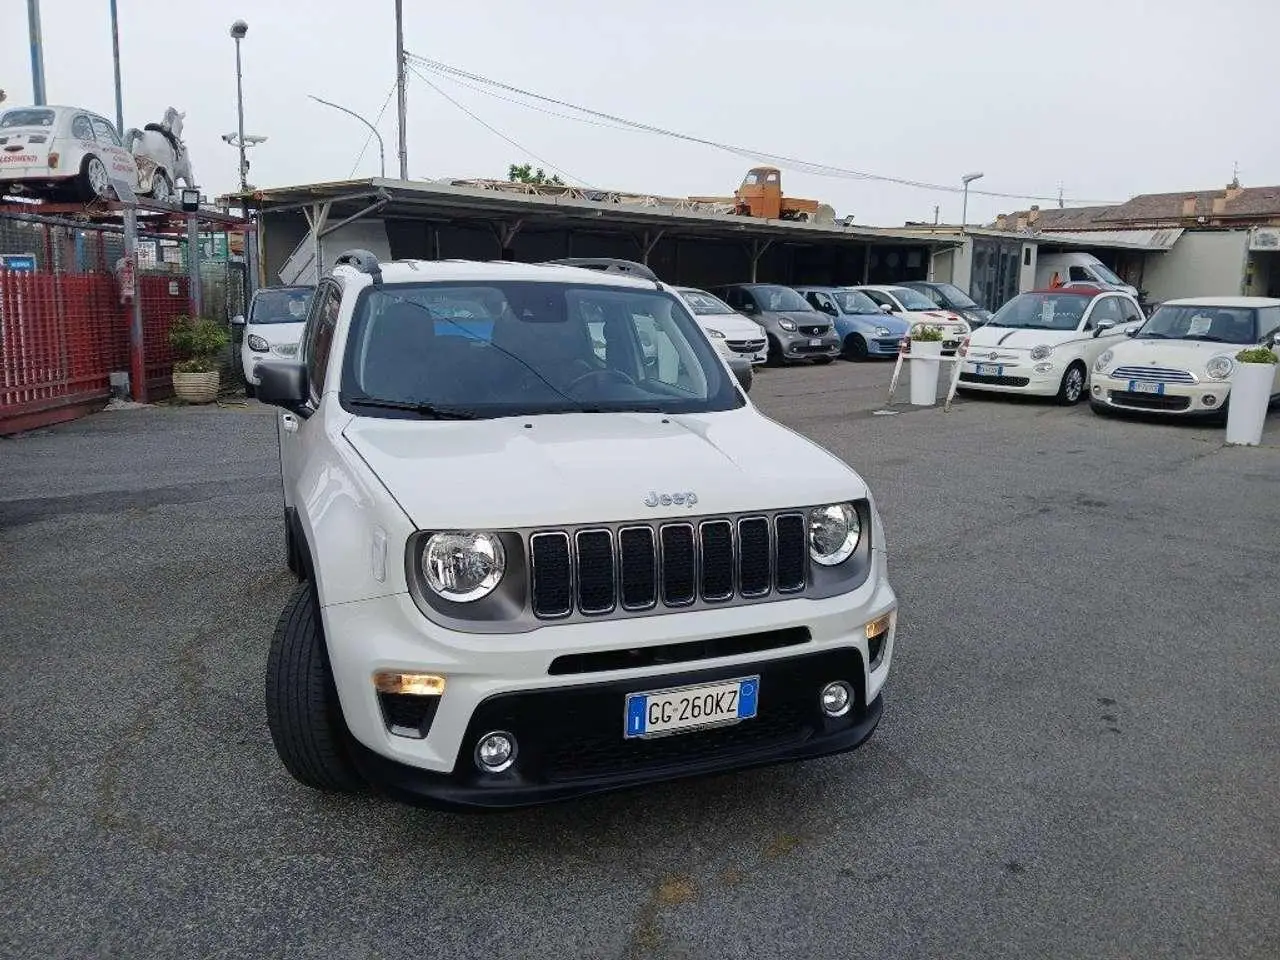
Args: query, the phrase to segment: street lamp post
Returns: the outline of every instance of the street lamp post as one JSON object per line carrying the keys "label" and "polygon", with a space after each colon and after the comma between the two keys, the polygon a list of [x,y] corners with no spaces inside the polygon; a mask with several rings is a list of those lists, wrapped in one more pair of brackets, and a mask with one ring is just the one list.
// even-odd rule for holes
{"label": "street lamp post", "polygon": [[245,153],[244,114],[242,84],[241,53],[240,46],[242,39],[247,35],[248,25],[244,20],[236,20],[230,28],[230,35],[235,40],[236,58],[237,101],[239,164],[239,181],[241,194],[247,192],[247,165]]}
{"label": "street lamp post", "polygon": [[307,95],[311,99],[350,115],[368,127],[378,142],[379,147],[381,178],[386,179],[385,160],[385,150],[383,138],[374,125],[362,116],[347,108],[312,95]]}
{"label": "street lamp post", "polygon": [[963,232],[967,227],[967,202],[969,187],[970,183],[985,176],[982,172],[973,172],[963,176],[962,181],[964,190],[963,195],[962,220],[961,226]]}

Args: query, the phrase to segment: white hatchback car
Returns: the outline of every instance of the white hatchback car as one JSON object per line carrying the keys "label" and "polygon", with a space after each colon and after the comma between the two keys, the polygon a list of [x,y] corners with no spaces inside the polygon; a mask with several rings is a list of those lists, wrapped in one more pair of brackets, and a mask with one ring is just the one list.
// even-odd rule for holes
{"label": "white hatchback car", "polygon": [[111,180],[124,180],[132,190],[138,182],[138,171],[132,154],[125,149],[113,124],[100,115],[80,108],[63,106],[23,106],[0,111],[0,196],[11,193],[84,200],[117,198]]}
{"label": "white hatchback car", "polygon": [[[862,745],[880,720],[894,642],[897,600],[887,578],[885,534],[865,481],[835,456],[757,412],[669,286],[636,277],[559,265],[453,261],[380,262],[368,251],[348,251],[316,289],[298,361],[263,361],[258,397],[282,409],[278,419],[288,564],[301,581],[277,625],[267,664],[266,707],[271,735],[286,770],[315,789],[352,790],[367,782],[409,801],[475,808],[524,805],[685,776],[841,753]],[[657,363],[646,363],[637,329],[642,321],[658,339]],[[603,323],[604,356],[597,355],[591,325]]]}
{"label": "white hatchback car", "polygon": [[971,326],[962,316],[954,311],[940,307],[920,291],[908,287],[893,285],[863,285],[848,288],[860,291],[880,306],[886,313],[904,320],[913,328],[918,323],[940,328],[944,335],[942,351],[946,356],[954,354],[962,341],[971,331]]}
{"label": "white hatchback car", "polygon": [[960,389],[1054,397],[1062,404],[1075,404],[1086,394],[1090,368],[1098,357],[1144,323],[1144,315],[1136,300],[1130,294],[1087,287],[1057,288],[1020,294],[1004,304],[986,324],[972,333],[963,348],[959,382]]}
{"label": "white hatchback car", "polygon": [[747,358],[753,365],[764,364],[767,359],[767,339],[763,327],[740,314],[722,300],[706,291],[689,287],[679,287],[675,289],[719,351],[729,360],[736,358]]}
{"label": "white hatchback car", "polygon": [[240,352],[241,364],[248,397],[253,395],[258,382],[257,365],[263,360],[273,358],[290,358],[297,355],[307,313],[315,287],[311,285],[263,287],[255,292],[251,300],[247,317],[239,315],[232,318],[232,325],[243,328]]}
{"label": "white hatchback car", "polygon": [[[1093,367],[1090,402],[1096,413],[1120,410],[1161,413],[1181,417],[1219,417],[1225,415],[1236,365],[1235,353],[1253,346],[1275,347],[1280,336],[1280,299],[1248,297],[1182,298],[1163,302],[1131,339],[1120,341],[1097,357]],[[1280,365],[1277,369],[1272,395],[1280,395]]]}

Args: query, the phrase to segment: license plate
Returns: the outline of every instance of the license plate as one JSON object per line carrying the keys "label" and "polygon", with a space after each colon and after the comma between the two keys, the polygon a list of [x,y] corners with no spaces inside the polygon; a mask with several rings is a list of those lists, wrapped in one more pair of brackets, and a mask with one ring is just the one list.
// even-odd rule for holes
{"label": "license plate", "polygon": [[1129,383],[1129,388],[1130,392],[1153,394],[1162,395],[1164,391],[1164,384],[1156,382],[1135,381],[1131,380]]}
{"label": "license plate", "polygon": [[822,347],[822,339],[811,339],[809,342],[809,346],[814,347]]}
{"label": "license plate", "polygon": [[976,373],[980,376],[993,376],[997,377],[1002,376],[1002,365],[992,364],[976,364]]}
{"label": "license plate", "polygon": [[756,717],[760,677],[754,676],[686,687],[627,694],[624,716],[624,736],[628,739],[680,732],[704,727],[728,724]]}

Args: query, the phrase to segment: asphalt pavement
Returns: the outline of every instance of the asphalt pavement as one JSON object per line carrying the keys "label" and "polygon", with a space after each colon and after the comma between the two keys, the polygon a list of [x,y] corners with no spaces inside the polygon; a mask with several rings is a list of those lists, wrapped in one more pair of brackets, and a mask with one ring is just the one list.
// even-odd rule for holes
{"label": "asphalt pavement", "polygon": [[951,410],[885,406],[887,364],[839,364],[760,372],[751,397],[768,414],[840,454],[868,479],[885,521],[902,614],[883,725],[863,750],[842,757],[674,784],[496,816],[433,813],[370,796],[324,797],[291,781],[274,755],[261,703],[268,636],[292,584],[284,566],[273,412],[255,403],[110,411],[0,444],[0,957],[679,958],[1280,957],[1280,601],[1280,412],[1271,416],[1262,448],[1224,448],[1222,428],[1099,419],[1085,407],[964,399]]}

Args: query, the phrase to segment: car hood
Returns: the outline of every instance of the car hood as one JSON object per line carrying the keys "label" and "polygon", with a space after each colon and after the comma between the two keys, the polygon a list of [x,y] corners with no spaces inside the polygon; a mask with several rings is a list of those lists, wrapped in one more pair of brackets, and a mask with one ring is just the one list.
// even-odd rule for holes
{"label": "car hood", "polygon": [[1108,366],[1113,369],[1121,365],[1169,367],[1199,373],[1211,357],[1222,355],[1233,358],[1238,351],[1243,349],[1243,345],[1201,341],[1145,339],[1125,339],[1111,348],[1113,358]]}
{"label": "car hood", "polygon": [[[748,512],[842,501],[868,495],[861,478],[835,456],[749,407],[733,411],[696,415],[629,413],[540,415],[457,422],[352,417],[343,429],[344,436],[419,529],[501,529]],[[650,494],[694,493],[695,505],[645,505]]]}
{"label": "car hood", "polygon": [[970,337],[970,351],[985,348],[990,349],[994,348],[1020,350],[1029,350],[1038,345],[1046,345],[1055,346],[1075,340],[1088,338],[1090,334],[1072,330],[1025,329],[994,326],[987,324],[973,331]]}
{"label": "car hood", "polygon": [[764,337],[764,332],[760,325],[737,314],[712,314],[698,316],[698,322],[703,327],[717,330],[724,334],[727,339],[739,340],[744,339],[758,339]]}

